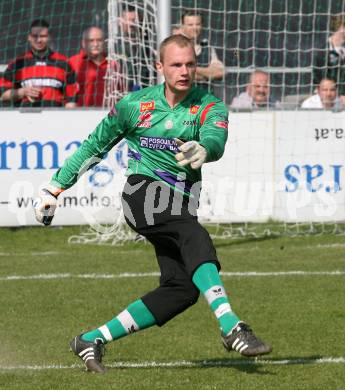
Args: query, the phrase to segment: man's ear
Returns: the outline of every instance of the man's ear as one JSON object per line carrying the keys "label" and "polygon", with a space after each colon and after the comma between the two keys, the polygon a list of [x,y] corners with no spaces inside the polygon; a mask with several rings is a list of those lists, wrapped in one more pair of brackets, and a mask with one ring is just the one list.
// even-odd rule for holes
{"label": "man's ear", "polygon": [[161,61],[156,61],[156,67],[157,71],[161,74],[163,74],[163,65]]}

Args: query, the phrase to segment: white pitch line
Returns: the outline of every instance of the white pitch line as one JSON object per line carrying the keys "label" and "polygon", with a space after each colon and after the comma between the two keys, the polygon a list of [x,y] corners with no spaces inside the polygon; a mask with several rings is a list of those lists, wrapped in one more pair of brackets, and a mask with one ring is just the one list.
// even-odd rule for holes
{"label": "white pitch line", "polygon": [[155,276],[159,278],[160,274],[159,272],[151,272],[149,273],[131,273],[109,274],[72,274],[68,273],[60,274],[49,274],[27,275],[12,275],[0,277],[0,281],[26,280],[40,280],[63,279],[109,279],[130,278],[153,277]]}
{"label": "white pitch line", "polygon": [[[213,367],[220,367],[265,365],[297,365],[312,364],[316,365],[329,364],[345,364],[345,357],[325,357],[323,358],[308,358],[286,359],[277,360],[267,359],[255,359],[251,360],[247,359],[229,360],[218,360],[190,361],[184,360],[180,361],[160,362],[154,361],[132,362],[117,362],[105,365],[108,368],[169,368],[188,367],[192,368]],[[50,364],[46,365],[0,365],[0,370],[28,370],[32,371],[49,370],[60,370],[81,368],[85,366],[78,364],[69,365],[57,364]]]}
{"label": "white pitch line", "polygon": [[335,270],[337,271],[287,271],[265,272],[254,272],[256,271],[250,272],[220,272],[221,276],[238,277],[258,277],[281,276],[315,276],[319,275],[336,276],[340,276],[345,275],[345,271]]}
{"label": "white pitch line", "polygon": [[314,250],[315,246],[317,248],[326,248],[324,249],[333,248],[345,248],[345,243],[335,243],[331,244],[318,244],[314,246],[307,246],[307,248],[313,248]]}
{"label": "white pitch line", "polygon": [[[32,280],[43,280],[66,279],[111,279],[134,278],[160,277],[160,272],[148,272],[146,273],[131,273],[109,274],[73,274],[69,273],[55,274],[20,275],[9,275],[0,277],[0,281]],[[242,272],[219,272],[224,277],[257,277],[292,276],[345,276],[345,271],[336,270],[334,271],[297,271],[258,272],[254,271]]]}
{"label": "white pitch line", "polygon": [[61,252],[53,251],[47,251],[45,252],[17,252],[19,253],[13,252],[0,252],[0,257],[19,256],[36,256],[53,256],[61,254],[59,253]]}
{"label": "white pitch line", "polygon": [[[69,255],[71,254],[66,252],[50,251],[45,251],[41,252],[0,252],[0,257],[5,257],[16,256],[23,257],[21,256],[27,257],[48,256],[60,256]],[[125,250],[116,250],[116,254],[140,253],[144,252],[144,250],[138,249],[132,249],[127,251]]]}

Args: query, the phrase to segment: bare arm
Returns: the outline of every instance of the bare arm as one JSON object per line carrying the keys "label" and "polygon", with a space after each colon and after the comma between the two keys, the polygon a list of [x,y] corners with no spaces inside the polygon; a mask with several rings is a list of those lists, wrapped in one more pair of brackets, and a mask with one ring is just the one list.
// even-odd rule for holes
{"label": "bare arm", "polygon": [[25,97],[27,97],[29,101],[33,102],[41,97],[41,92],[40,88],[34,87],[22,87],[24,88],[14,89],[9,89],[4,92],[0,98],[4,101],[14,101],[21,100]]}
{"label": "bare arm", "polygon": [[69,102],[65,104],[65,108],[68,109],[76,108],[77,106],[75,102]]}
{"label": "bare arm", "polygon": [[196,79],[199,80],[205,80],[222,79],[224,75],[224,67],[222,63],[220,62],[215,62],[206,67],[197,67],[196,72]]}
{"label": "bare arm", "polygon": [[224,76],[225,72],[224,65],[218,57],[215,48],[211,47],[211,59],[210,64],[206,67],[197,67],[196,72],[196,79],[199,80],[205,80],[222,79]]}

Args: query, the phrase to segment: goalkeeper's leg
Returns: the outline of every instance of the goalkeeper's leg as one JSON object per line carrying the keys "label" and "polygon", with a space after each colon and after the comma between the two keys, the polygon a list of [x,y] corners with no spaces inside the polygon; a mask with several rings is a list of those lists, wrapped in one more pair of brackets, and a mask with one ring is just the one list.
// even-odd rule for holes
{"label": "goalkeeper's leg", "polygon": [[224,347],[229,351],[236,351],[245,356],[254,356],[263,355],[271,352],[272,348],[261,340],[257,338],[249,326],[240,320],[232,310],[227,295],[215,264],[210,262],[205,262],[197,268],[193,275],[193,281],[205,297],[217,319],[221,330],[221,336]]}
{"label": "goalkeeper's leg", "polygon": [[152,326],[156,324],[156,320],[141,299],[139,299],[131,304],[124,310],[115,317],[101,326],[80,336],[85,341],[93,342],[97,339],[101,339],[104,344],[105,344],[111,341],[119,339],[127,335]]}
{"label": "goalkeeper's leg", "polygon": [[104,373],[106,370],[102,363],[102,358],[104,354],[104,345],[109,342],[120,338],[135,332],[149,327],[155,324],[156,320],[141,299],[139,299],[131,304],[114,318],[99,327],[95,329],[75,337],[70,344],[72,351],[83,360],[87,370],[98,373]]}
{"label": "goalkeeper's leg", "polygon": [[271,352],[271,347],[256,337],[248,325],[241,321],[231,308],[229,300],[219,274],[220,265],[211,239],[208,233],[199,223],[196,218],[190,218],[159,226],[159,230],[151,229],[151,234],[146,235],[155,247],[162,274],[165,278],[159,288],[142,298],[144,302],[157,319],[157,324],[161,325],[196,302],[200,291],[205,297],[219,324],[223,343],[227,350],[234,350],[246,356],[257,356]]}

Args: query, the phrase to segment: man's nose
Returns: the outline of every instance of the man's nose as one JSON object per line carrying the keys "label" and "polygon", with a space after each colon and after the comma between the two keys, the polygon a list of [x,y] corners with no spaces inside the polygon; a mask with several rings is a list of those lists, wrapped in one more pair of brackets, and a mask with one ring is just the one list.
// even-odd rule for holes
{"label": "man's nose", "polygon": [[183,74],[187,74],[188,72],[188,67],[186,65],[182,65],[181,68],[181,73]]}

